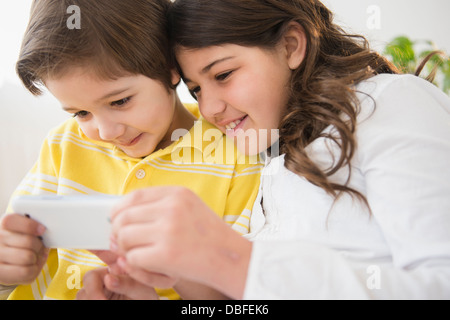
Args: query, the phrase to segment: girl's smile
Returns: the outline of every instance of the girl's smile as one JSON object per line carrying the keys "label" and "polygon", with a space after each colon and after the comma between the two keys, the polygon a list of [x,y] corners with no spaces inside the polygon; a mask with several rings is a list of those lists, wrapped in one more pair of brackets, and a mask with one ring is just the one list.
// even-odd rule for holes
{"label": "girl's smile", "polygon": [[242,131],[242,129],[245,125],[246,120],[248,119],[248,115],[245,115],[245,116],[239,119],[232,121],[225,125],[226,131],[227,136],[231,137],[235,137],[237,134],[237,132],[240,128]]}
{"label": "girl's smile", "polygon": [[277,50],[266,50],[255,47],[246,47],[230,44],[196,49],[180,48],[177,52],[177,56],[180,66],[183,71],[184,81],[193,95],[198,101],[200,110],[203,116],[234,140],[240,151],[246,154],[256,154],[267,149],[274,143],[271,131],[278,128],[285,111],[289,94],[289,87],[291,71],[286,51],[280,46]]}

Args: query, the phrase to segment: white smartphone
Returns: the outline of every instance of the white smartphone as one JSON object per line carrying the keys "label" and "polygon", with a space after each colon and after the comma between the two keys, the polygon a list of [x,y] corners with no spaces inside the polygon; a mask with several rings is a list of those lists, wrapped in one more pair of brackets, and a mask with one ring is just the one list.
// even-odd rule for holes
{"label": "white smartphone", "polygon": [[51,248],[65,248],[99,250],[109,250],[111,226],[108,218],[113,207],[121,198],[120,196],[99,196],[87,195],[61,196],[57,195],[53,196],[42,196],[26,195],[15,197],[12,201],[11,205],[14,213],[23,214],[28,216],[44,225],[47,229],[43,236],[43,242],[46,247]]}

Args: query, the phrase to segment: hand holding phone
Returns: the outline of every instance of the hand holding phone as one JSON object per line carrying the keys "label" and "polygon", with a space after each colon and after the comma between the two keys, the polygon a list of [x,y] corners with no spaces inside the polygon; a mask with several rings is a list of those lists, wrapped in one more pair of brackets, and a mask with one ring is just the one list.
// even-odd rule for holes
{"label": "hand holding phone", "polygon": [[46,227],[46,231],[42,236],[44,245],[49,248],[69,248],[99,250],[108,250],[111,228],[109,220],[109,215],[112,209],[121,198],[120,196],[111,196],[107,195],[97,196],[87,195],[65,196],[39,196],[27,195],[14,198],[12,202],[12,208],[15,213],[27,215],[31,218],[41,223]]}

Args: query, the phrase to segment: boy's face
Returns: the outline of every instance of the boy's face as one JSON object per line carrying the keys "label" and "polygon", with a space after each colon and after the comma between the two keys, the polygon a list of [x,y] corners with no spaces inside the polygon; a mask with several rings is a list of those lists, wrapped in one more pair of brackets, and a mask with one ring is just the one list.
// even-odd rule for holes
{"label": "boy's face", "polygon": [[50,92],[60,101],[64,110],[74,115],[84,134],[91,139],[113,144],[129,156],[136,158],[144,157],[159,149],[170,145],[173,128],[176,105],[176,93],[172,90],[168,91],[160,82],[141,75],[137,75],[122,77],[115,80],[102,80],[96,77],[82,69],[75,69],[56,79],[47,79],[45,83]]}

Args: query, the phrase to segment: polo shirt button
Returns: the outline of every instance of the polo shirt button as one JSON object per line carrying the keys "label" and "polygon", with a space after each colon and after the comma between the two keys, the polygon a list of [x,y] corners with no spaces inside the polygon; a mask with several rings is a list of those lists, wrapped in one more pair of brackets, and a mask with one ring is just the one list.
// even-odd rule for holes
{"label": "polo shirt button", "polygon": [[135,173],[136,178],[140,180],[144,178],[145,178],[146,174],[146,172],[142,169],[138,169],[140,170],[136,171],[136,175]]}

